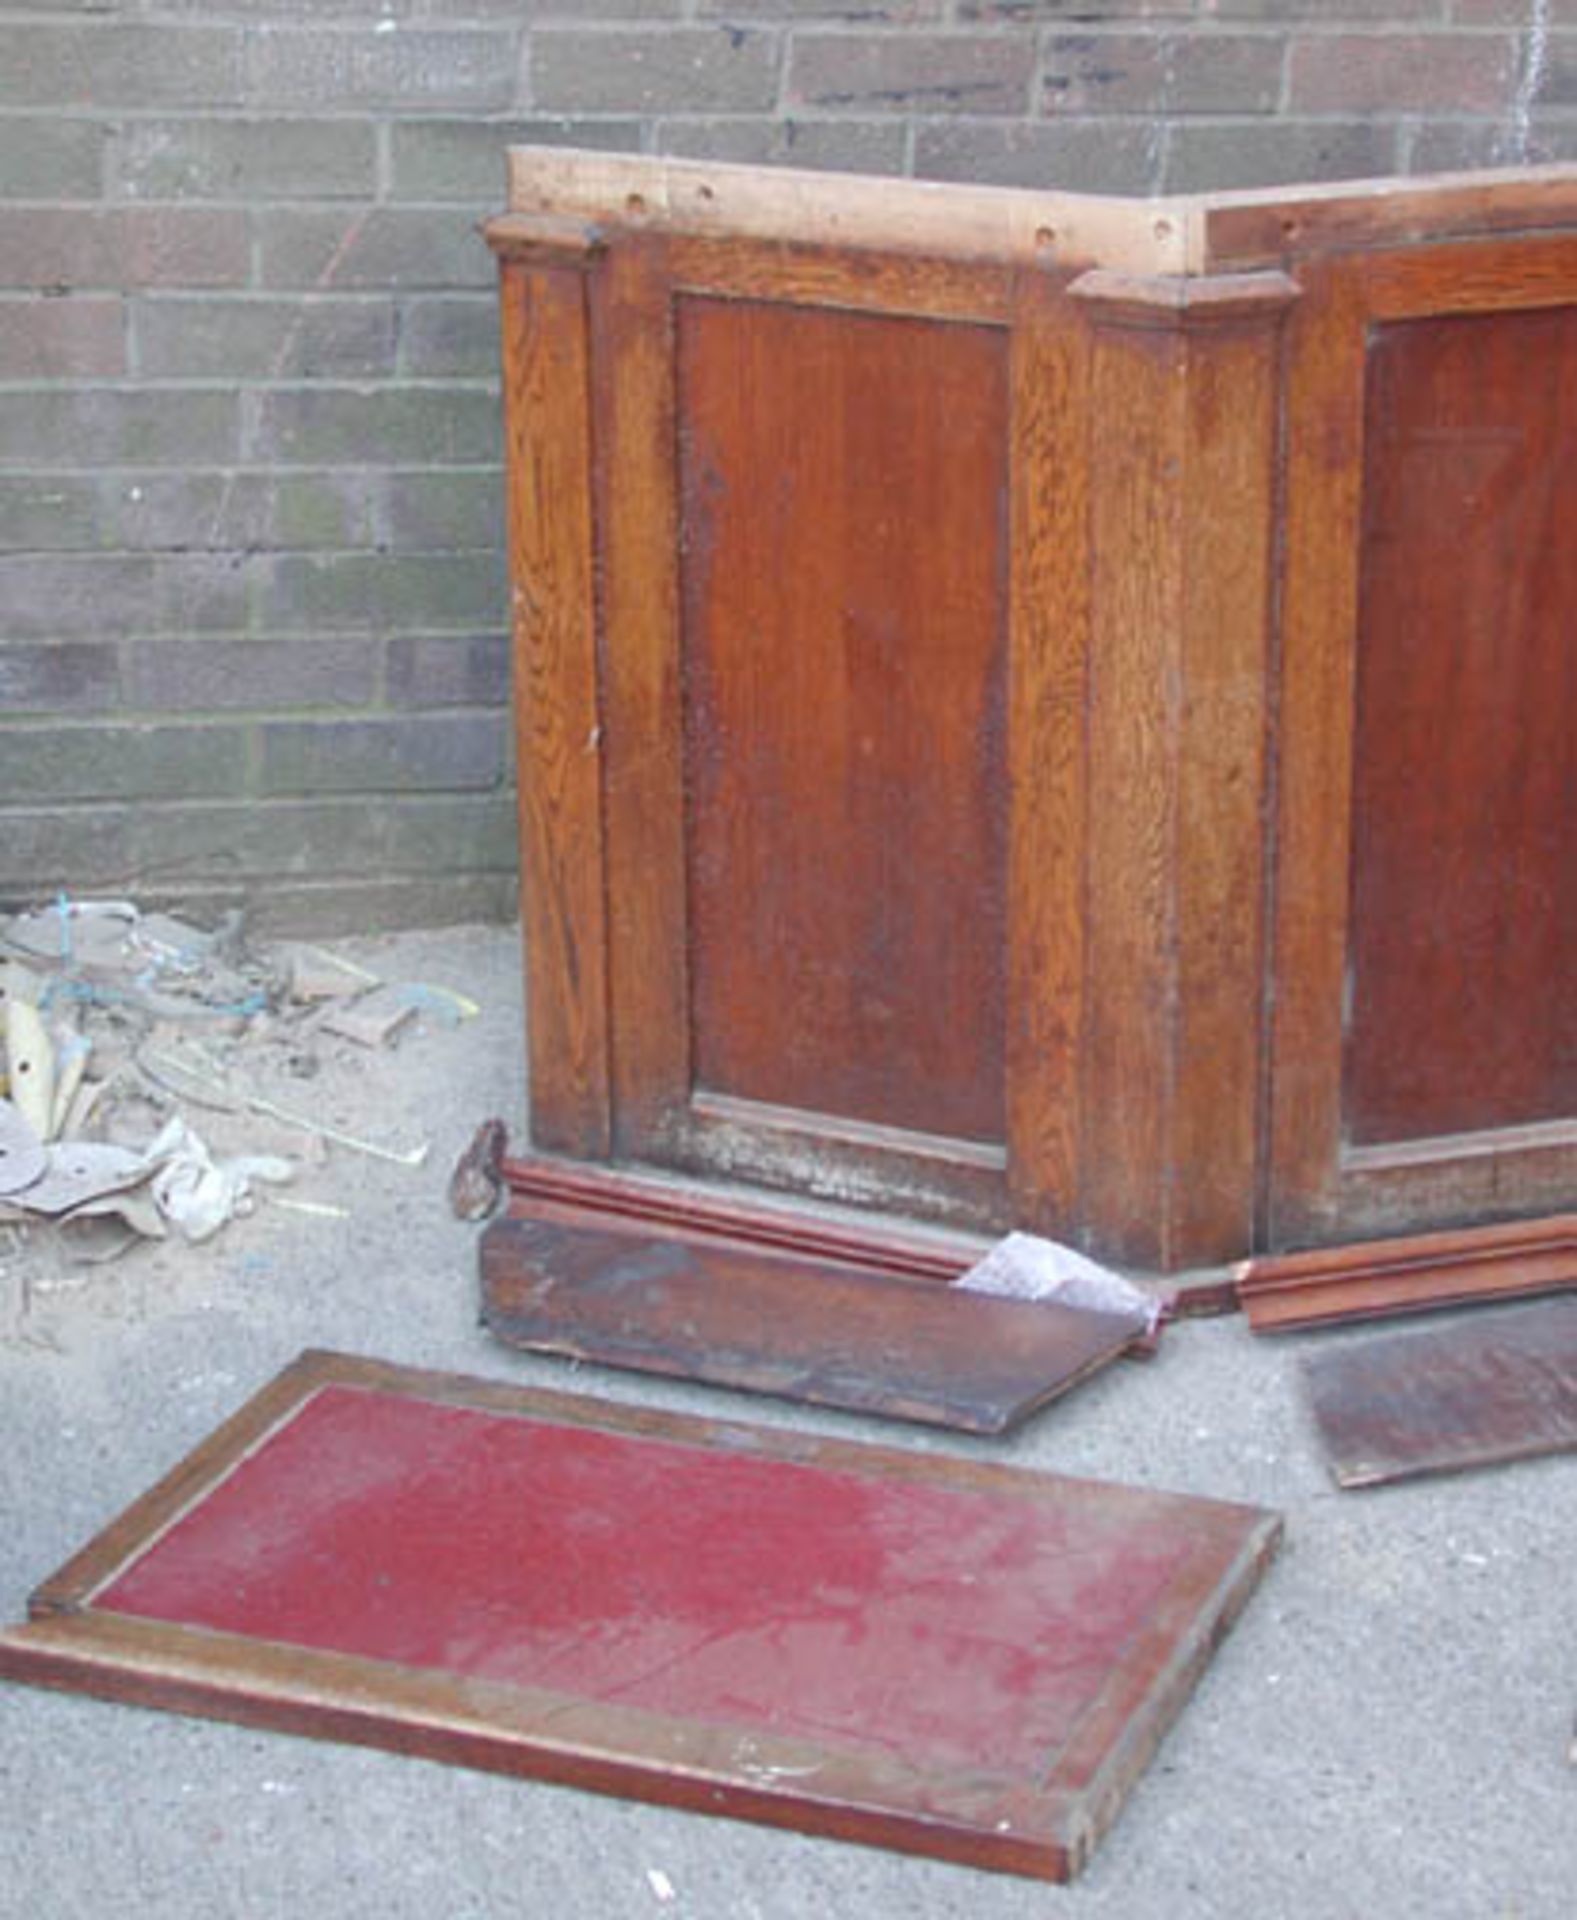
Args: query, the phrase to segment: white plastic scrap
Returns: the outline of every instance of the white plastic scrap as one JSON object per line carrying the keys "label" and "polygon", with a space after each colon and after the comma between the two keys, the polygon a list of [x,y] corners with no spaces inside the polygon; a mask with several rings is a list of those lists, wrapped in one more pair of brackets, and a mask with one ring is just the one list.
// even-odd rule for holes
{"label": "white plastic scrap", "polygon": [[24,1120],[42,1142],[50,1137],[54,1109],[56,1077],[55,1050],[39,1010],[27,1001],[15,998],[8,1003],[6,1021],[7,1056],[12,1097]]}
{"label": "white plastic scrap", "polygon": [[1153,1334],[1161,1314],[1161,1302],[1120,1275],[1065,1244],[1016,1231],[1000,1241],[955,1283],[959,1289],[1029,1301],[1054,1300],[1060,1304],[1101,1312],[1142,1317],[1147,1333]]}
{"label": "white plastic scrap", "polygon": [[175,1226],[188,1241],[199,1242],[211,1237],[233,1216],[251,1211],[251,1180],[285,1184],[295,1176],[294,1162],[275,1156],[251,1155],[216,1162],[206,1145],[181,1118],[171,1118],[147,1151],[148,1161],[160,1163],[151,1183],[151,1192],[161,1215]]}

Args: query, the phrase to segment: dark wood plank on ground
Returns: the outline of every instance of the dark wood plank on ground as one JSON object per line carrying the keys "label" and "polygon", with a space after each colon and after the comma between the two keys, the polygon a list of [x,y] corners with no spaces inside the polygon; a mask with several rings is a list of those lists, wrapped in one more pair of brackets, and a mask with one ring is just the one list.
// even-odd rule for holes
{"label": "dark wood plank on ground", "polygon": [[1145,1332],[1143,1318],[959,1292],[948,1285],[745,1248],[513,1217],[494,1222],[481,1237],[483,1321],[508,1344],[610,1365],[985,1434],[1002,1433],[1116,1358]]}
{"label": "dark wood plank on ground", "polygon": [[1577,1449],[1577,1298],[1566,1297],[1500,1310],[1448,1326],[1394,1334],[1314,1355],[1305,1363],[1311,1403],[1336,1479],[1343,1487],[1359,1487]]}

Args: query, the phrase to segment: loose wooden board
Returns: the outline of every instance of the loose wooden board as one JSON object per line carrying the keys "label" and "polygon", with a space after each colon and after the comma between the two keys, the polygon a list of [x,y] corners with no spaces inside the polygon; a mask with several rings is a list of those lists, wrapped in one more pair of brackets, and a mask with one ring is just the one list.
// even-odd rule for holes
{"label": "loose wooden board", "polygon": [[968,1293],[939,1282],[850,1269],[780,1253],[508,1216],[487,1228],[481,1242],[483,1320],[508,1344],[605,1364],[985,1434],[1002,1433],[1118,1357],[1147,1333],[1144,1317]]}
{"label": "loose wooden board", "polygon": [[1281,1523],[1261,1509],[653,1412],[312,1352],[304,1355],[34,1595],[31,1624],[0,1635],[0,1675],[53,1688],[376,1747],[1051,1878],[1071,1877],[1109,1824],[1276,1548]]}
{"label": "loose wooden board", "polygon": [[1337,1480],[1343,1487],[1359,1487],[1577,1449],[1577,1298],[1566,1297],[1503,1310],[1437,1329],[1394,1334],[1312,1356],[1305,1364],[1313,1410]]}

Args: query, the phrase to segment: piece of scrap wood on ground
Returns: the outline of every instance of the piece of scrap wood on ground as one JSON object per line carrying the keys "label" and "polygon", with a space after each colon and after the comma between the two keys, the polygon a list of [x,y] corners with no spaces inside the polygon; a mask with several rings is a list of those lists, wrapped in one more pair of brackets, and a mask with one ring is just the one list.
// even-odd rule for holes
{"label": "piece of scrap wood on ground", "polygon": [[1462,1303],[1528,1296],[1577,1288],[1577,1215],[1565,1214],[1546,1218],[1422,1234],[1253,1259],[1237,1271],[1237,1294],[1254,1332],[1275,1332],[1420,1311]]}
{"label": "piece of scrap wood on ground", "polygon": [[33,1623],[0,1636],[0,1674],[37,1684],[488,1768],[1045,1877],[1074,1874],[1107,1827],[1275,1550],[1280,1520],[1263,1509],[600,1403],[324,1354],[305,1354],[33,1596]]}
{"label": "piece of scrap wood on ground", "polygon": [[1143,1312],[1108,1312],[970,1293],[953,1286],[731,1246],[506,1217],[484,1231],[481,1248],[483,1322],[509,1344],[604,1364],[986,1434],[1001,1433],[1115,1359],[1149,1331]]}
{"label": "piece of scrap wood on ground", "polygon": [[1504,1309],[1438,1328],[1392,1334],[1314,1355],[1305,1363],[1311,1403],[1334,1474],[1343,1487],[1357,1487],[1577,1449],[1577,1298],[1565,1297]]}

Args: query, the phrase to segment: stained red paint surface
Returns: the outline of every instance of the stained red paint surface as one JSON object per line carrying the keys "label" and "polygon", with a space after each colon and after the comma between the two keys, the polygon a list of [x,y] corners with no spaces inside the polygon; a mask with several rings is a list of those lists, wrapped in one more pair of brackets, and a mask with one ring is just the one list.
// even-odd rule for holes
{"label": "stained red paint surface", "polygon": [[323,1388],[94,1600],[94,1608],[509,1683],[860,1750],[897,1751],[913,1763],[971,1764],[1035,1778],[1047,1769],[1187,1553],[1187,1519],[1165,1499],[1060,1481],[1057,1499],[958,1491],[536,1421],[350,1388]]}

